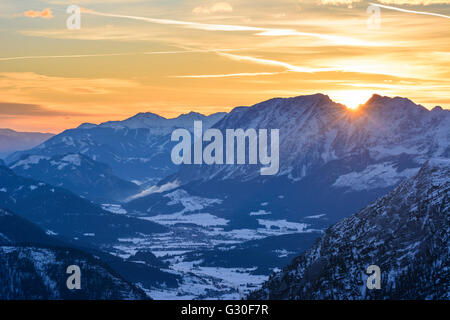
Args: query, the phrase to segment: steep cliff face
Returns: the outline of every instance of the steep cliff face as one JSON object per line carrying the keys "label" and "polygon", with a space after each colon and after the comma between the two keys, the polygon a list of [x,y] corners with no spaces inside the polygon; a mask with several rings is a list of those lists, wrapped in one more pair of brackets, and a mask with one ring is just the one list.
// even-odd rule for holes
{"label": "steep cliff face", "polygon": [[[349,217],[329,228],[310,250],[298,257],[282,271],[271,276],[261,289],[251,294],[248,298],[255,299],[450,299],[449,283],[450,273],[448,264],[449,258],[450,206],[449,202],[450,184],[450,161],[446,159],[427,162],[414,177],[403,182],[394,190],[354,215]],[[367,277],[366,270],[369,265],[378,265],[381,270],[381,290],[368,290],[366,284]]]}

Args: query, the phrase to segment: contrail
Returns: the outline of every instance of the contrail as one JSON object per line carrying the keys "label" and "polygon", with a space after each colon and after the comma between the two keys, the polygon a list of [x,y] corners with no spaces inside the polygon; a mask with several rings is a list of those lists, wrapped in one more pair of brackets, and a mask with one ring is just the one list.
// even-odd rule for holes
{"label": "contrail", "polygon": [[408,13],[420,14],[424,15],[428,15],[446,18],[449,19],[450,17],[450,16],[436,13],[420,11],[411,10],[395,7],[384,5],[383,5],[376,3],[369,3],[372,5],[377,6],[381,8],[398,11]]}
{"label": "contrail", "polygon": [[[266,66],[272,66],[284,68],[286,71],[276,72],[246,73],[219,74],[201,75],[192,75],[172,76],[172,78],[211,78],[230,77],[247,76],[268,75],[281,74],[290,72],[299,73],[307,73],[330,72],[348,72],[361,73],[358,67],[348,67],[344,68],[338,67],[328,67],[314,68],[298,66],[277,60],[265,59],[248,56],[239,55],[220,52],[216,52],[217,55],[236,61],[245,61]],[[372,71],[365,71],[362,73],[371,74],[398,76],[398,75]]]}
{"label": "contrail", "polygon": [[0,57],[0,61],[22,60],[33,59],[40,59],[63,58],[75,58],[98,57],[119,56],[142,55],[147,55],[170,54],[197,53],[222,52],[237,51],[241,49],[206,49],[202,50],[200,49],[198,50],[193,50],[171,51],[158,51],[142,52],[120,53],[98,54],[89,54],[67,55],[57,55],[35,56],[29,56],[7,57]]}
{"label": "contrail", "polygon": [[217,78],[232,77],[251,76],[270,75],[274,75],[284,73],[282,72],[261,72],[259,73],[242,73],[222,74],[201,75],[188,75],[176,76],[172,76],[172,78]]}
{"label": "contrail", "polygon": [[301,36],[318,38],[319,39],[329,41],[343,45],[352,46],[364,45],[365,46],[374,46],[381,45],[353,38],[316,33],[301,32],[293,29],[279,29],[256,27],[237,25],[210,24],[169,19],[161,19],[135,16],[104,13],[87,9],[82,11],[85,13],[101,16],[109,17],[130,19],[144,21],[157,24],[172,25],[183,26],[194,29],[209,31],[217,31],[240,32],[247,31],[252,32],[256,32],[255,35],[264,36]]}
{"label": "contrail", "polygon": [[221,74],[199,75],[190,75],[174,76],[171,78],[218,78],[231,77],[248,76],[271,75],[275,75],[284,73],[288,72],[307,73],[311,73],[333,71],[341,71],[340,69],[332,68],[312,68],[296,66],[291,64],[275,60],[264,59],[247,56],[238,55],[220,52],[214,52],[218,55],[234,61],[245,61],[266,66],[271,66],[280,67],[285,69],[285,71],[279,72],[270,72],[248,73],[241,73]]}
{"label": "contrail", "polygon": [[6,57],[0,58],[0,61],[18,60],[33,59],[39,59],[60,58],[76,58],[93,57],[97,57],[116,56],[135,55],[140,53],[114,53],[110,54],[96,54],[64,55],[58,55],[36,56],[26,56],[10,57]]}
{"label": "contrail", "polygon": [[328,72],[326,71],[339,71],[339,69],[333,68],[313,68],[296,66],[291,64],[275,60],[264,59],[247,56],[238,55],[218,52],[217,54],[220,56],[226,57],[232,60],[239,61],[247,61],[262,65],[277,66],[285,68],[288,71],[303,73]]}

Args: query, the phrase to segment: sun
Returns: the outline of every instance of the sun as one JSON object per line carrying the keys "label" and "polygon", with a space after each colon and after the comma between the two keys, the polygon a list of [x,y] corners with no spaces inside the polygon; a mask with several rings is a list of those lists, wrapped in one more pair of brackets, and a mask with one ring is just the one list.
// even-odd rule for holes
{"label": "sun", "polygon": [[357,110],[360,105],[365,103],[373,94],[371,91],[361,90],[345,90],[341,91],[336,91],[330,94],[330,97],[334,100],[345,105],[348,109],[353,110]]}

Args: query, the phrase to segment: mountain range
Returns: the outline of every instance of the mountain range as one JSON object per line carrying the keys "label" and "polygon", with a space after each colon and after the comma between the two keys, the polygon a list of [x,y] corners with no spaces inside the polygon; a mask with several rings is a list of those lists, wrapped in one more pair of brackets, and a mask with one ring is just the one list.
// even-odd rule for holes
{"label": "mountain range", "polygon": [[[327,299],[408,299],[433,300],[450,298],[449,284],[449,267],[450,201],[450,160],[428,160],[415,176],[406,180],[391,192],[371,204],[359,212],[339,222],[326,230],[324,235],[316,241],[313,247],[295,259],[279,273],[273,274],[261,289],[250,294],[249,299],[298,299],[302,300]],[[369,290],[366,285],[367,278],[366,269],[371,265],[377,265],[381,271],[381,289]]]}
{"label": "mountain range", "polygon": [[170,193],[179,190],[192,197],[217,200],[201,210],[206,210],[216,216],[230,220],[230,225],[237,227],[256,227],[261,216],[249,214],[263,210],[270,219],[304,222],[307,216],[325,214],[330,222],[335,222],[362,208],[372,201],[390,191],[404,179],[413,176],[427,159],[450,157],[450,111],[437,107],[431,111],[404,98],[392,98],[375,95],[357,110],[351,110],[330,100],[328,96],[318,94],[284,99],[279,98],[266,101],[251,107],[237,107],[212,127],[224,131],[228,128],[280,129],[280,172],[275,176],[259,176],[259,165],[182,165],[178,172],[160,181],[157,188],[151,188],[150,193],[128,202],[125,206],[130,212],[144,212],[150,215],[163,212],[172,213],[178,210],[171,199]]}
{"label": "mountain range", "polygon": [[198,120],[203,121],[205,128],[213,124],[223,117],[224,113],[218,113],[207,116],[192,112],[173,119],[167,119],[153,113],[141,113],[123,121],[112,121],[97,125],[86,123],[74,129],[70,129],[50,139],[33,149],[14,153],[5,159],[8,164],[19,160],[25,155],[37,155],[51,157],[72,154],[82,154],[96,161],[109,165],[115,175],[123,179],[136,182],[138,184],[149,182],[155,182],[176,171],[177,167],[171,162],[170,151],[173,144],[170,139],[172,131],[177,128],[191,128],[193,121]]}
{"label": "mountain range", "polygon": [[[374,96],[356,110],[351,110],[322,94],[288,98],[276,98],[248,107],[238,107],[229,112],[207,116],[192,112],[170,120],[151,113],[141,113],[123,121],[110,121],[98,125],[87,123],[59,134],[33,148],[10,154],[0,165],[0,208],[18,214],[0,230],[0,241],[13,248],[3,252],[3,261],[25,257],[24,264],[39,265],[39,257],[68,262],[64,253],[52,251],[51,246],[81,252],[79,263],[84,264],[92,255],[105,265],[95,276],[102,280],[109,271],[132,286],[119,285],[125,296],[140,298],[144,289],[146,296],[158,298],[202,299],[240,297],[256,288],[275,270],[290,264],[249,296],[258,299],[373,299],[390,298],[448,299],[443,258],[448,259],[448,196],[450,145],[450,111],[439,107],[429,110],[405,98]],[[214,128],[225,134],[226,129],[280,129],[280,170],[275,176],[260,176],[260,165],[174,165],[171,160],[171,151],[176,143],[170,140],[172,131],[181,127],[192,132],[194,121],[203,121],[203,130]],[[370,264],[378,264],[383,272],[383,291],[364,291],[365,269]],[[1,271],[12,278],[12,263]],[[12,297],[9,290],[4,295]]]}
{"label": "mountain range", "polygon": [[0,129],[0,158],[5,157],[13,152],[25,150],[33,148],[54,136],[54,134],[49,133],[27,132],[18,132],[14,130],[8,129]]}
{"label": "mountain range", "polygon": [[43,182],[67,189],[85,198],[101,203],[111,203],[123,201],[129,197],[140,192],[141,188],[134,183],[122,179],[114,175],[111,168],[107,165],[96,161],[80,153],[74,154],[58,155],[50,157],[35,155],[24,155],[17,161],[11,164],[10,167],[17,175],[43,181]]}
{"label": "mountain range", "polygon": [[55,233],[75,241],[88,242],[97,246],[104,242],[114,241],[120,237],[136,235],[138,233],[150,234],[166,231],[165,227],[149,221],[142,221],[135,218],[114,214],[105,210],[88,200],[84,199],[65,189],[42,182],[16,175],[12,170],[0,165],[0,206],[11,211],[20,213],[20,215],[43,228],[51,233]]}

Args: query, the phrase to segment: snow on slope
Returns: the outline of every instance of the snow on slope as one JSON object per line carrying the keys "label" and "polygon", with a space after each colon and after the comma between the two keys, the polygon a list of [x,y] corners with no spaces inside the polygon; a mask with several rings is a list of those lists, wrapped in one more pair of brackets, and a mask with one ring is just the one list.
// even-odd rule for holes
{"label": "snow on slope", "polygon": [[177,128],[184,128],[192,131],[194,121],[203,121],[203,128],[208,128],[221,119],[226,113],[217,113],[207,116],[194,112],[189,112],[191,113],[181,115],[175,118],[168,119],[153,113],[140,113],[128,119],[121,121],[112,121],[103,123],[97,126],[90,124],[83,124],[78,128],[86,129],[90,129],[97,127],[120,129],[126,128],[131,129],[143,129],[141,128],[150,129],[152,135],[166,135],[171,134],[172,131]]}
{"label": "snow on slope", "polygon": [[[414,177],[403,182],[394,190],[354,215],[345,219],[326,230],[324,236],[308,251],[297,258],[281,272],[271,276],[261,289],[251,294],[249,298],[264,299],[450,299],[448,265],[450,249],[449,245],[450,223],[450,159],[436,159],[427,162]],[[378,265],[381,270],[381,290],[367,290],[366,285],[366,270],[369,265]]]}
{"label": "snow on slope", "polygon": [[[248,107],[235,108],[213,127],[221,130],[238,128],[271,129],[280,129],[280,170],[277,176],[284,176],[293,181],[301,180],[322,166],[333,162],[354,161],[352,171],[343,171],[334,186],[348,186],[356,180],[363,181],[356,188],[363,191],[363,184],[367,184],[369,188],[387,187],[395,185],[404,178],[412,176],[427,159],[450,156],[450,111],[436,108],[431,111],[404,98],[392,98],[375,95],[356,111],[349,110],[345,106],[335,103],[327,96],[320,94],[315,95],[273,99]],[[193,181],[240,179],[246,181],[259,178],[259,165],[227,165],[201,166],[185,165],[173,178],[184,184]],[[375,171],[380,174],[375,177]]]}

